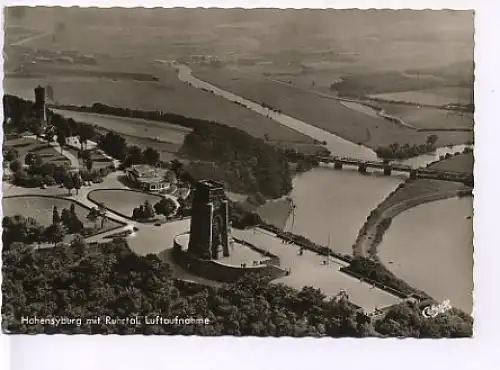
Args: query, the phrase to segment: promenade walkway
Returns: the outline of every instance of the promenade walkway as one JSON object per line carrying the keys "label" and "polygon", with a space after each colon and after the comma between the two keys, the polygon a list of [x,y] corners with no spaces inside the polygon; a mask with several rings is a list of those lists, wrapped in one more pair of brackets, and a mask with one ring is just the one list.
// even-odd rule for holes
{"label": "promenade walkway", "polygon": [[273,281],[277,283],[282,283],[297,289],[301,289],[305,286],[313,286],[322,290],[327,297],[334,297],[344,291],[348,294],[350,300],[355,304],[363,308],[367,313],[372,312],[376,309],[399,303],[400,299],[367,283],[363,282],[340,271],[340,268],[349,265],[345,262],[334,258],[327,258],[311,251],[304,249],[302,255],[299,254],[301,247],[295,244],[285,244],[275,235],[259,228],[240,230],[233,229],[232,233],[236,237],[263,248],[280,257],[281,267],[285,269],[291,269],[291,275]]}

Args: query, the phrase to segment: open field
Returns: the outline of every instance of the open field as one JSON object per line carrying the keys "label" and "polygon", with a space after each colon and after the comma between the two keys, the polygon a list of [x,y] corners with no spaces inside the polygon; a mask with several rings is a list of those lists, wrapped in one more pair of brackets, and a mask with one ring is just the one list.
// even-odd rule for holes
{"label": "open field", "polygon": [[141,138],[147,138],[156,140],[181,146],[184,142],[184,138],[191,130],[181,126],[155,121],[133,118],[112,116],[101,114],[54,109],[54,112],[68,118],[71,118],[78,122],[82,122],[94,125],[123,135]]}
{"label": "open field", "polygon": [[[428,107],[419,107],[400,104],[384,103],[376,103],[383,108],[385,113],[394,116],[401,118],[404,122],[412,126],[422,129],[473,129],[474,125],[474,118],[472,113],[467,113],[457,112]],[[442,142],[440,139],[440,145],[447,145],[446,138],[454,136],[450,133],[439,132],[437,136],[442,137]]]}
{"label": "open field", "polygon": [[61,78],[49,76],[42,78],[4,78],[4,92],[32,100],[34,97],[33,88],[39,84],[44,85],[50,84],[54,91],[54,99],[58,104],[67,105],[90,106],[97,102],[112,106],[132,109],[149,110],[158,110],[180,114],[189,117],[204,119],[217,122],[238,128],[256,137],[263,138],[267,135],[270,141],[277,142],[294,147],[301,144],[315,144],[311,138],[240,106],[209,93],[189,86],[179,81],[174,71],[170,69],[163,69],[160,75],[160,82],[116,81],[102,78],[98,79],[94,78],[73,80],[69,78]]}
{"label": "open field", "polygon": [[[69,209],[72,203],[75,205],[75,210],[78,217],[85,227],[95,227],[95,223],[86,219],[89,213],[89,209],[72,200],[57,197],[39,196],[22,196],[18,197],[13,197],[3,198],[2,203],[4,216],[22,215],[25,217],[33,217],[41,224],[48,227],[52,222],[52,216],[53,208],[55,205],[60,213],[65,208]],[[122,225],[122,224],[108,218],[104,225],[104,228],[99,230],[103,232],[113,229]]]}
{"label": "open field", "polygon": [[397,204],[406,200],[428,195],[439,192],[443,192],[466,189],[466,186],[460,183],[436,180],[428,179],[417,179],[417,180],[406,183],[403,188],[398,190],[383,202],[383,206],[380,210],[389,208]]}
{"label": "open field", "polygon": [[430,90],[414,91],[408,91],[388,93],[370,95],[369,97],[380,99],[395,101],[412,102],[429,105],[439,105],[443,106],[449,104],[470,104],[472,101],[472,89],[469,89],[461,87],[444,87]]}
{"label": "open field", "polygon": [[55,149],[45,142],[38,141],[38,140],[30,138],[21,138],[19,139],[9,140],[5,140],[3,144],[3,150],[10,148],[17,150],[19,154],[19,159],[22,164],[24,164],[24,158],[28,152],[33,152],[37,154],[41,157],[44,162],[49,162],[54,163],[60,165],[70,165],[70,161],[60,153],[55,150]]}
{"label": "open field", "polygon": [[133,209],[140,206],[142,204],[147,200],[153,205],[161,200],[163,198],[158,195],[137,191],[118,189],[100,189],[89,192],[88,199],[95,203],[102,203],[111,211],[129,218],[132,218]]}
{"label": "open field", "polygon": [[[274,108],[280,109],[284,113],[344,138],[355,143],[360,143],[372,148],[389,145],[395,142],[413,144],[421,144],[425,142],[429,133],[416,131],[396,124],[388,120],[352,109],[331,98],[323,97],[279,83],[270,80],[228,70],[205,68],[194,66],[194,74],[201,79],[253,101],[260,103],[264,102]],[[457,144],[464,143],[472,138],[472,134],[467,132],[440,132],[438,145]]]}
{"label": "open field", "polygon": [[474,161],[474,157],[473,153],[467,153],[465,154],[461,154],[442,161],[440,161],[429,166],[432,169],[441,170],[454,172],[473,173]]}

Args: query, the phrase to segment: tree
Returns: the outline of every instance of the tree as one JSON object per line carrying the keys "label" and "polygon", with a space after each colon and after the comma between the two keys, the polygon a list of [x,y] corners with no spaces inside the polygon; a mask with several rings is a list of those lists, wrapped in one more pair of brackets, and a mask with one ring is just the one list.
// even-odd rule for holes
{"label": "tree", "polygon": [[69,214],[70,214],[69,227],[70,232],[75,233],[80,233],[82,230],[84,226],[80,219],[79,218],[76,212],[76,208],[74,203],[72,203],[70,207]]}
{"label": "tree", "polygon": [[18,158],[19,156],[19,154],[17,150],[13,148],[9,148],[5,154],[4,155],[4,160],[10,162]]}
{"label": "tree", "polygon": [[9,164],[9,168],[15,173],[16,173],[21,170],[23,166],[19,160],[15,160]]}
{"label": "tree", "polygon": [[43,178],[43,183],[48,186],[52,186],[56,184],[55,180],[54,180],[53,176],[49,175],[45,175]]}
{"label": "tree", "polygon": [[85,148],[87,148],[88,140],[92,139],[95,135],[95,132],[93,127],[89,125],[85,124],[82,124],[79,130],[79,134],[80,142],[85,145]]}
{"label": "tree", "polygon": [[58,130],[57,135],[57,141],[60,146],[61,150],[61,154],[63,149],[63,148],[66,144],[66,140],[67,138],[65,134],[62,130]]}
{"label": "tree", "polygon": [[101,218],[101,228],[103,228],[105,223],[107,219],[107,210],[105,204],[101,203],[99,203],[98,207],[98,211],[99,215]]}
{"label": "tree", "polygon": [[178,160],[176,159],[171,161],[171,168],[174,173],[175,173],[178,178],[180,174],[181,174],[183,169],[183,164]]}
{"label": "tree", "polygon": [[61,221],[65,227],[66,226],[70,231],[71,227],[71,216],[70,211],[66,208],[64,208],[61,213]]}
{"label": "tree", "polygon": [[159,214],[164,215],[166,219],[167,218],[175,211],[176,207],[175,203],[174,202],[171,198],[164,198],[159,201],[159,202],[155,204],[154,209],[157,214]]}
{"label": "tree", "polygon": [[432,134],[427,137],[426,145],[427,144],[433,146],[435,145],[438,140],[438,136],[434,134]]}
{"label": "tree", "polygon": [[30,131],[35,135],[38,140],[42,134],[43,130],[42,128],[41,121],[37,119],[32,119],[30,122]]}
{"label": "tree", "polygon": [[92,153],[88,150],[81,150],[79,151],[81,158],[84,160],[82,161],[86,161],[90,159],[91,159],[91,155]]}
{"label": "tree", "polygon": [[73,194],[72,193],[72,189],[74,188],[74,184],[73,179],[70,175],[67,175],[64,180],[63,183],[64,187],[69,190],[68,191],[69,195]]}
{"label": "tree", "polygon": [[59,214],[58,210],[56,206],[53,207],[52,218],[52,225],[55,225],[60,223],[61,222],[61,218]]}
{"label": "tree", "polygon": [[92,159],[88,159],[85,163],[86,167],[89,172],[91,171],[93,166],[93,162]]}
{"label": "tree", "polygon": [[49,226],[46,230],[45,234],[48,241],[52,242],[55,245],[60,242],[64,239],[65,233],[63,226],[59,223],[55,224],[53,224]]}
{"label": "tree", "polygon": [[95,224],[95,228],[97,228],[97,221],[100,216],[98,209],[95,207],[93,208],[91,208],[87,216],[87,219]]}
{"label": "tree", "polygon": [[142,215],[143,209],[143,207],[141,206],[139,207],[135,207],[133,210],[132,219],[135,220],[139,220],[143,218],[143,213]]}
{"label": "tree", "polygon": [[77,255],[81,258],[84,256],[87,247],[87,243],[86,243],[84,238],[80,235],[76,235],[72,241],[71,242],[71,246],[75,251]]}
{"label": "tree", "polygon": [[125,162],[125,166],[130,166],[130,165],[143,163],[144,160],[142,151],[141,150],[138,146],[132,146],[128,148]]}
{"label": "tree", "polygon": [[155,212],[153,207],[149,201],[147,199],[144,204],[144,218],[147,219],[153,218],[155,216]]}
{"label": "tree", "polygon": [[79,191],[80,190],[82,186],[82,182],[81,178],[79,174],[75,174],[73,177],[72,182],[73,180],[73,185],[76,190],[76,194],[78,195]]}
{"label": "tree", "polygon": [[25,164],[29,166],[33,165],[37,166],[41,166],[43,164],[43,160],[39,154],[31,152],[30,152],[26,154],[25,159]]}
{"label": "tree", "polygon": [[144,160],[147,164],[154,165],[159,161],[160,157],[160,156],[159,152],[150,147],[148,147],[143,153]]}
{"label": "tree", "polygon": [[53,129],[48,129],[45,133],[45,137],[48,142],[51,143],[53,142],[55,135],[55,133]]}

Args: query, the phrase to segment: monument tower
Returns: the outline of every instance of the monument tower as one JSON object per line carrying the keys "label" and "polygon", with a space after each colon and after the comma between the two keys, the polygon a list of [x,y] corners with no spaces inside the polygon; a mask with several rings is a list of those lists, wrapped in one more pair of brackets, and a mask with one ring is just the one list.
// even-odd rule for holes
{"label": "monument tower", "polygon": [[210,180],[206,180],[197,182],[192,205],[192,211],[190,231],[190,238],[188,248],[188,253],[202,259],[219,259],[221,251],[224,256],[229,256],[229,208],[223,185],[217,182]]}

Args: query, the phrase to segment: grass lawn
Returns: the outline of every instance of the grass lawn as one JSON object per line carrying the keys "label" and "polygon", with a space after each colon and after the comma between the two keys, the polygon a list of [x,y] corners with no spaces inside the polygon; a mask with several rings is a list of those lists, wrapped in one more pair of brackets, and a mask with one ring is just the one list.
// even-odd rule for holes
{"label": "grass lawn", "polygon": [[[92,168],[92,169],[96,169],[105,168],[112,164],[113,162],[105,157],[103,155],[96,151],[92,150],[91,153],[91,158],[93,163]],[[72,147],[66,147],[65,149],[76,157],[78,158],[78,150]],[[86,166],[82,166],[83,169]]]}
{"label": "grass lawn", "polygon": [[[348,107],[333,99],[316,95],[309,92],[253,75],[226,69],[214,69],[193,66],[194,75],[201,79],[253,101],[260,103],[265,103],[293,117],[337,135],[355,143],[360,143],[375,149],[381,146],[387,146],[395,142],[413,144],[421,144],[425,142],[429,132],[419,132],[400,126],[385,119],[357,111]],[[472,133],[464,132],[440,132],[439,136],[443,145],[451,143],[460,144],[472,139]]]}
{"label": "grass lawn", "polygon": [[[2,201],[3,211],[4,216],[22,215],[26,217],[30,216],[36,219],[41,225],[49,226],[52,222],[52,215],[53,207],[56,206],[60,212],[65,208],[69,209],[71,204],[75,204],[75,209],[79,218],[83,223],[85,227],[94,227],[96,223],[87,220],[89,209],[72,200],[55,197],[29,196],[23,196],[19,197],[4,198]],[[98,231],[106,231],[121,226],[121,224],[108,218],[103,229]],[[97,225],[101,225],[99,221]]]}
{"label": "grass lawn", "polygon": [[70,161],[59,152],[45,142],[39,141],[35,139],[27,138],[20,138],[18,139],[8,140],[4,141],[3,148],[5,150],[9,148],[13,148],[17,150],[19,154],[19,159],[24,165],[24,158],[27,153],[32,152],[36,153],[41,156],[44,162],[50,162],[55,163],[61,165],[70,165]]}
{"label": "grass lawn", "polygon": [[147,200],[153,205],[161,200],[163,198],[158,195],[138,191],[118,189],[100,189],[89,192],[88,199],[96,203],[102,203],[110,210],[118,214],[131,218],[133,213],[133,209],[141,205]]}
{"label": "grass lawn", "polygon": [[450,158],[443,161],[440,161],[436,163],[431,165],[430,168],[440,170],[455,172],[473,173],[474,161],[474,157],[473,153],[468,153],[464,154],[461,154]]}

